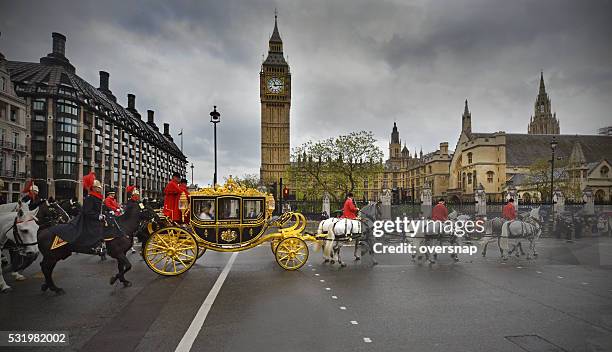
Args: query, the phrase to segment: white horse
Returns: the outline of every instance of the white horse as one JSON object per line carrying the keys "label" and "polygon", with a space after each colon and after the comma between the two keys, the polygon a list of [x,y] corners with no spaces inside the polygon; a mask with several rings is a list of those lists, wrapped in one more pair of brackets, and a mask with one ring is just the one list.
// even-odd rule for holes
{"label": "white horse", "polygon": [[[333,264],[337,260],[342,267],[347,265],[341,261],[340,255],[341,241],[352,241],[353,235],[360,235],[362,232],[362,225],[361,221],[357,220],[342,218],[332,218],[324,220],[320,224],[317,233],[319,234],[328,233],[323,246],[323,256],[326,262],[330,262]],[[357,261],[359,257],[357,254],[358,245],[356,242],[354,255]]]}
{"label": "white horse", "polygon": [[[4,213],[0,214],[0,250],[7,249],[17,255],[24,257],[23,263],[23,267],[15,267],[15,263],[13,263],[13,270],[12,274],[16,280],[20,281],[26,278],[17,271],[22,270],[34,261],[38,254],[37,238],[38,226],[36,216],[37,210],[33,211],[24,211],[20,209],[16,212]],[[4,293],[10,291],[11,287],[6,283],[0,270],[0,292]]]}
{"label": "white horse", "polygon": [[[503,260],[507,259],[507,256],[515,250],[520,249],[520,253],[524,254],[520,239],[527,239],[529,242],[529,248],[531,253],[527,252],[527,259],[531,259],[531,256],[537,257],[538,255],[535,248],[535,243],[541,234],[541,225],[542,219],[539,213],[540,207],[531,210],[525,220],[516,220],[506,221],[501,228],[501,235],[499,239],[499,245]],[[514,246],[512,250],[509,250],[508,240],[514,238],[518,239],[518,243]],[[517,251],[517,256],[520,254]]]}
{"label": "white horse", "polygon": [[21,202],[12,202],[14,203],[1,204],[0,207],[0,213],[2,213],[17,212],[21,207]]}

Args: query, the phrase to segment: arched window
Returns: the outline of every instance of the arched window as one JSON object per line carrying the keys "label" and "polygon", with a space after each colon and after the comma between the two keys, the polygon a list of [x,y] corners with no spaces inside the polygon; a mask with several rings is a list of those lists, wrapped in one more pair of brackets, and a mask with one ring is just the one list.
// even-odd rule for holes
{"label": "arched window", "polygon": [[471,164],[473,161],[472,157],[473,155],[470,151],[467,155],[468,159],[468,164]]}
{"label": "arched window", "polygon": [[468,184],[472,184],[472,173],[468,173],[467,176],[467,180]]}
{"label": "arched window", "polygon": [[487,182],[489,183],[493,183],[494,179],[494,173],[493,171],[489,171],[486,173],[487,177]]}
{"label": "arched window", "polygon": [[607,178],[609,173],[609,168],[605,165],[601,167],[600,172],[602,178]]}
{"label": "arched window", "polygon": [[602,203],[600,202],[604,202],[605,198],[605,192],[602,190],[600,189],[595,192],[595,202]]}

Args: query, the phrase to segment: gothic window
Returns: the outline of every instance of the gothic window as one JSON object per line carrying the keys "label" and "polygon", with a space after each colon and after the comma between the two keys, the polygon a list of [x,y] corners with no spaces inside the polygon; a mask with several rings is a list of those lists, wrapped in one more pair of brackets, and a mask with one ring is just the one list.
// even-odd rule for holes
{"label": "gothic window", "polygon": [[603,178],[607,178],[609,173],[609,168],[607,166],[603,166],[600,170],[601,177]]}
{"label": "gothic window", "polygon": [[467,176],[467,182],[468,184],[472,184],[472,173],[468,173]]}
{"label": "gothic window", "polygon": [[473,156],[471,152],[470,152],[467,154],[468,158],[468,164],[471,164],[473,159],[472,160],[472,156]]}
{"label": "gothic window", "polygon": [[493,171],[488,171],[487,174],[487,182],[489,183],[493,183],[494,173]]}

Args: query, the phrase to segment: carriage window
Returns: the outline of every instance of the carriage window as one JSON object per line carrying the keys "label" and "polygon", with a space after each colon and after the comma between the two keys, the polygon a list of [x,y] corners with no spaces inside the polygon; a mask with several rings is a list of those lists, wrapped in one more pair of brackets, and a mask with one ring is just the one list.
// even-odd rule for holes
{"label": "carriage window", "polygon": [[199,220],[215,220],[215,209],[214,205],[215,203],[214,199],[194,199],[192,205],[194,217]]}
{"label": "carriage window", "polygon": [[239,219],[240,211],[240,204],[239,199],[225,198],[219,198],[218,203],[219,219],[224,220]]}
{"label": "carriage window", "polygon": [[243,218],[246,219],[257,219],[263,212],[263,201],[261,200],[244,200],[244,209]]}

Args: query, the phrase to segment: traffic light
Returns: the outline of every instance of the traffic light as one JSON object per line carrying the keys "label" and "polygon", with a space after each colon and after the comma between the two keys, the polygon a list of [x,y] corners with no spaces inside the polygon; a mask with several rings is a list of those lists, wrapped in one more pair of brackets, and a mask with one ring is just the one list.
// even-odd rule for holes
{"label": "traffic light", "polygon": [[288,197],[289,193],[289,189],[286,187],[284,187],[282,194],[283,192],[283,198],[286,199]]}

